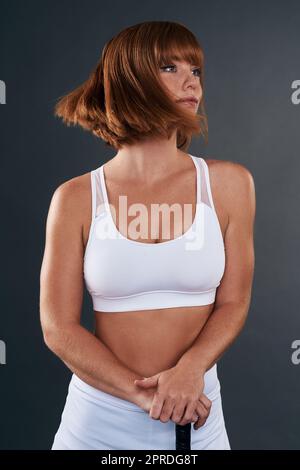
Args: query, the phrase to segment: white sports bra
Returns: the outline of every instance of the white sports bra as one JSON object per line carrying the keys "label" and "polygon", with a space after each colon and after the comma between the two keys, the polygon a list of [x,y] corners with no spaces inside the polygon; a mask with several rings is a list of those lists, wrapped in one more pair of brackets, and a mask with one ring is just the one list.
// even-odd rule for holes
{"label": "white sports bra", "polygon": [[119,232],[112,216],[108,199],[103,169],[103,165],[91,171],[92,211],[92,219],[84,257],[83,269],[86,286],[91,296],[94,310],[105,312],[117,312],[206,305],[214,302],[217,288],[225,271],[225,250],[222,233],[214,205],[210,185],[208,166],[203,158],[190,155],[195,165],[197,177],[197,201],[195,217],[189,229],[180,236],[158,243],[146,243],[129,239]]}

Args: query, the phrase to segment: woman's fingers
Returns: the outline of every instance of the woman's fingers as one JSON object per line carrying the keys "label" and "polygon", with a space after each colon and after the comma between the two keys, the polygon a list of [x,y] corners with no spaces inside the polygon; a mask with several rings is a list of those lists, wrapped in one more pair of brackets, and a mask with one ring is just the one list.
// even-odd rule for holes
{"label": "woman's fingers", "polygon": [[[185,410],[180,421],[174,419],[179,416],[176,415],[174,410],[172,417],[172,420],[179,424],[183,426],[188,423],[197,422],[200,416],[200,420],[198,423],[199,427],[203,425],[208,417],[211,409],[212,403],[203,392],[198,400],[197,404],[200,403],[204,409],[200,407],[202,411],[200,415],[198,415],[195,407],[195,402],[192,401],[186,405]],[[201,422],[201,420],[203,414],[203,418]]]}
{"label": "woman's fingers", "polygon": [[194,429],[196,430],[200,428],[200,427],[204,425],[210,413],[210,409],[206,408],[200,400],[199,402],[195,410],[195,411],[199,417],[197,421],[197,422],[194,423]]}
{"label": "woman's fingers", "polygon": [[[176,407],[174,407],[173,412],[171,416],[171,420],[177,424],[180,424],[185,414],[185,404],[181,404]],[[195,416],[196,418],[196,415]]]}
{"label": "woman's fingers", "polygon": [[202,394],[199,399],[206,408],[210,410],[210,409],[212,405],[212,401],[207,398],[207,396],[202,393]]}
{"label": "woman's fingers", "polygon": [[172,415],[175,405],[175,400],[171,399],[168,399],[164,401],[163,407],[161,412],[159,418],[161,422],[165,423],[169,421]]}
{"label": "woman's fingers", "polygon": [[[182,414],[180,421],[176,421],[177,424],[184,425],[192,422],[196,422],[198,418],[197,414],[195,410],[195,403],[196,402],[192,401],[186,405]],[[173,415],[174,417],[174,412]]]}
{"label": "woman's fingers", "polygon": [[183,405],[183,404],[175,406],[175,400],[171,399],[163,400],[159,394],[155,394],[149,415],[153,419],[158,419],[164,423],[168,422],[170,419],[177,424],[181,425],[185,425],[189,423],[194,423],[194,429],[197,429],[205,423],[209,415],[212,403],[203,393],[195,404],[195,401],[191,401],[187,404]]}
{"label": "woman's fingers", "polygon": [[175,406],[175,400],[166,400],[164,403],[159,417],[160,421],[164,423],[170,420],[170,419],[177,424],[183,425],[189,423],[198,421],[198,416],[195,410],[195,402],[191,402],[189,405],[183,404]]}
{"label": "woman's fingers", "polygon": [[160,418],[161,413],[164,406],[164,400],[160,393],[158,392],[156,392],[154,396],[150,411],[149,410],[149,415],[151,418],[156,420]]}
{"label": "woman's fingers", "polygon": [[189,423],[196,423],[198,420],[198,416],[195,411],[190,419],[183,419],[180,421],[175,423],[180,425],[183,426]]}

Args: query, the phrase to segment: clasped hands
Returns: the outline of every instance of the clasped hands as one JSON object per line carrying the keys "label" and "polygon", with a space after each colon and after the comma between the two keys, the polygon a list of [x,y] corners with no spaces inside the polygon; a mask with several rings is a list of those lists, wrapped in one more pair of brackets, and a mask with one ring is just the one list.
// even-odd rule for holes
{"label": "clasped hands", "polygon": [[145,411],[149,412],[149,416],[153,419],[158,419],[163,422],[167,422],[170,419],[177,424],[182,425],[193,422],[195,431],[204,425],[209,415],[212,403],[203,393],[204,383],[204,373],[187,370],[177,366],[175,366],[147,378],[134,380],[134,384],[146,392],[141,394],[141,398],[139,404]]}

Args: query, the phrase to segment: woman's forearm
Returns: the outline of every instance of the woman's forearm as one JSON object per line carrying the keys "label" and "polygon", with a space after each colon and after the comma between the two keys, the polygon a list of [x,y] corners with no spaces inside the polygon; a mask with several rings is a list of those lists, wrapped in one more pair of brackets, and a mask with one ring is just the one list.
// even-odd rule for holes
{"label": "woman's forearm", "polygon": [[137,404],[139,403],[139,398],[142,393],[134,383],[134,380],[143,378],[139,374],[131,370],[118,359],[106,345],[90,332],[79,324],[73,323],[59,328],[57,327],[51,332],[44,334],[45,342],[51,351],[55,353],[77,376],[90,385],[100,390],[131,402]]}
{"label": "woman's forearm", "polygon": [[227,303],[215,309],[207,321],[200,333],[191,346],[182,356],[177,363],[177,366],[203,372],[204,373],[212,367],[220,358],[233,342],[242,330],[247,317],[249,307],[249,303],[240,304],[234,303]]}

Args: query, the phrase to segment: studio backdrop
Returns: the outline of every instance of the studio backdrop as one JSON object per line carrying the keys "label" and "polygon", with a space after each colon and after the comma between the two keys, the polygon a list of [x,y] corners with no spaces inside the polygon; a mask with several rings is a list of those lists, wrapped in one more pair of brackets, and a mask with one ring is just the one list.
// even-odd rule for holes
{"label": "studio backdrop", "polygon": [[[39,318],[39,279],[45,240],[45,225],[51,197],[58,186],[68,180],[98,167],[115,156],[115,150],[79,127],[66,127],[54,115],[54,106],[58,99],[84,81],[95,65],[105,43],[122,29],[138,22],[154,20],[178,21],[186,25],[199,39],[205,54],[205,100],[208,123],[208,143],[200,138],[193,139],[189,151],[192,155],[240,163],[250,170],[254,180],[256,192],[255,247],[255,271],[249,315],[242,332],[217,363],[222,388],[223,408],[232,449],[300,449],[300,326],[299,265],[300,231],[299,211],[300,199],[300,105],[299,31],[300,1],[247,0],[163,2],[116,1],[112,3],[96,0],[30,1],[4,0],[0,6],[0,64],[1,246],[2,250],[0,340],[0,449],[49,449],[61,415],[71,372],[45,345]],[[81,323],[88,329],[93,328],[91,299],[85,291]]]}

